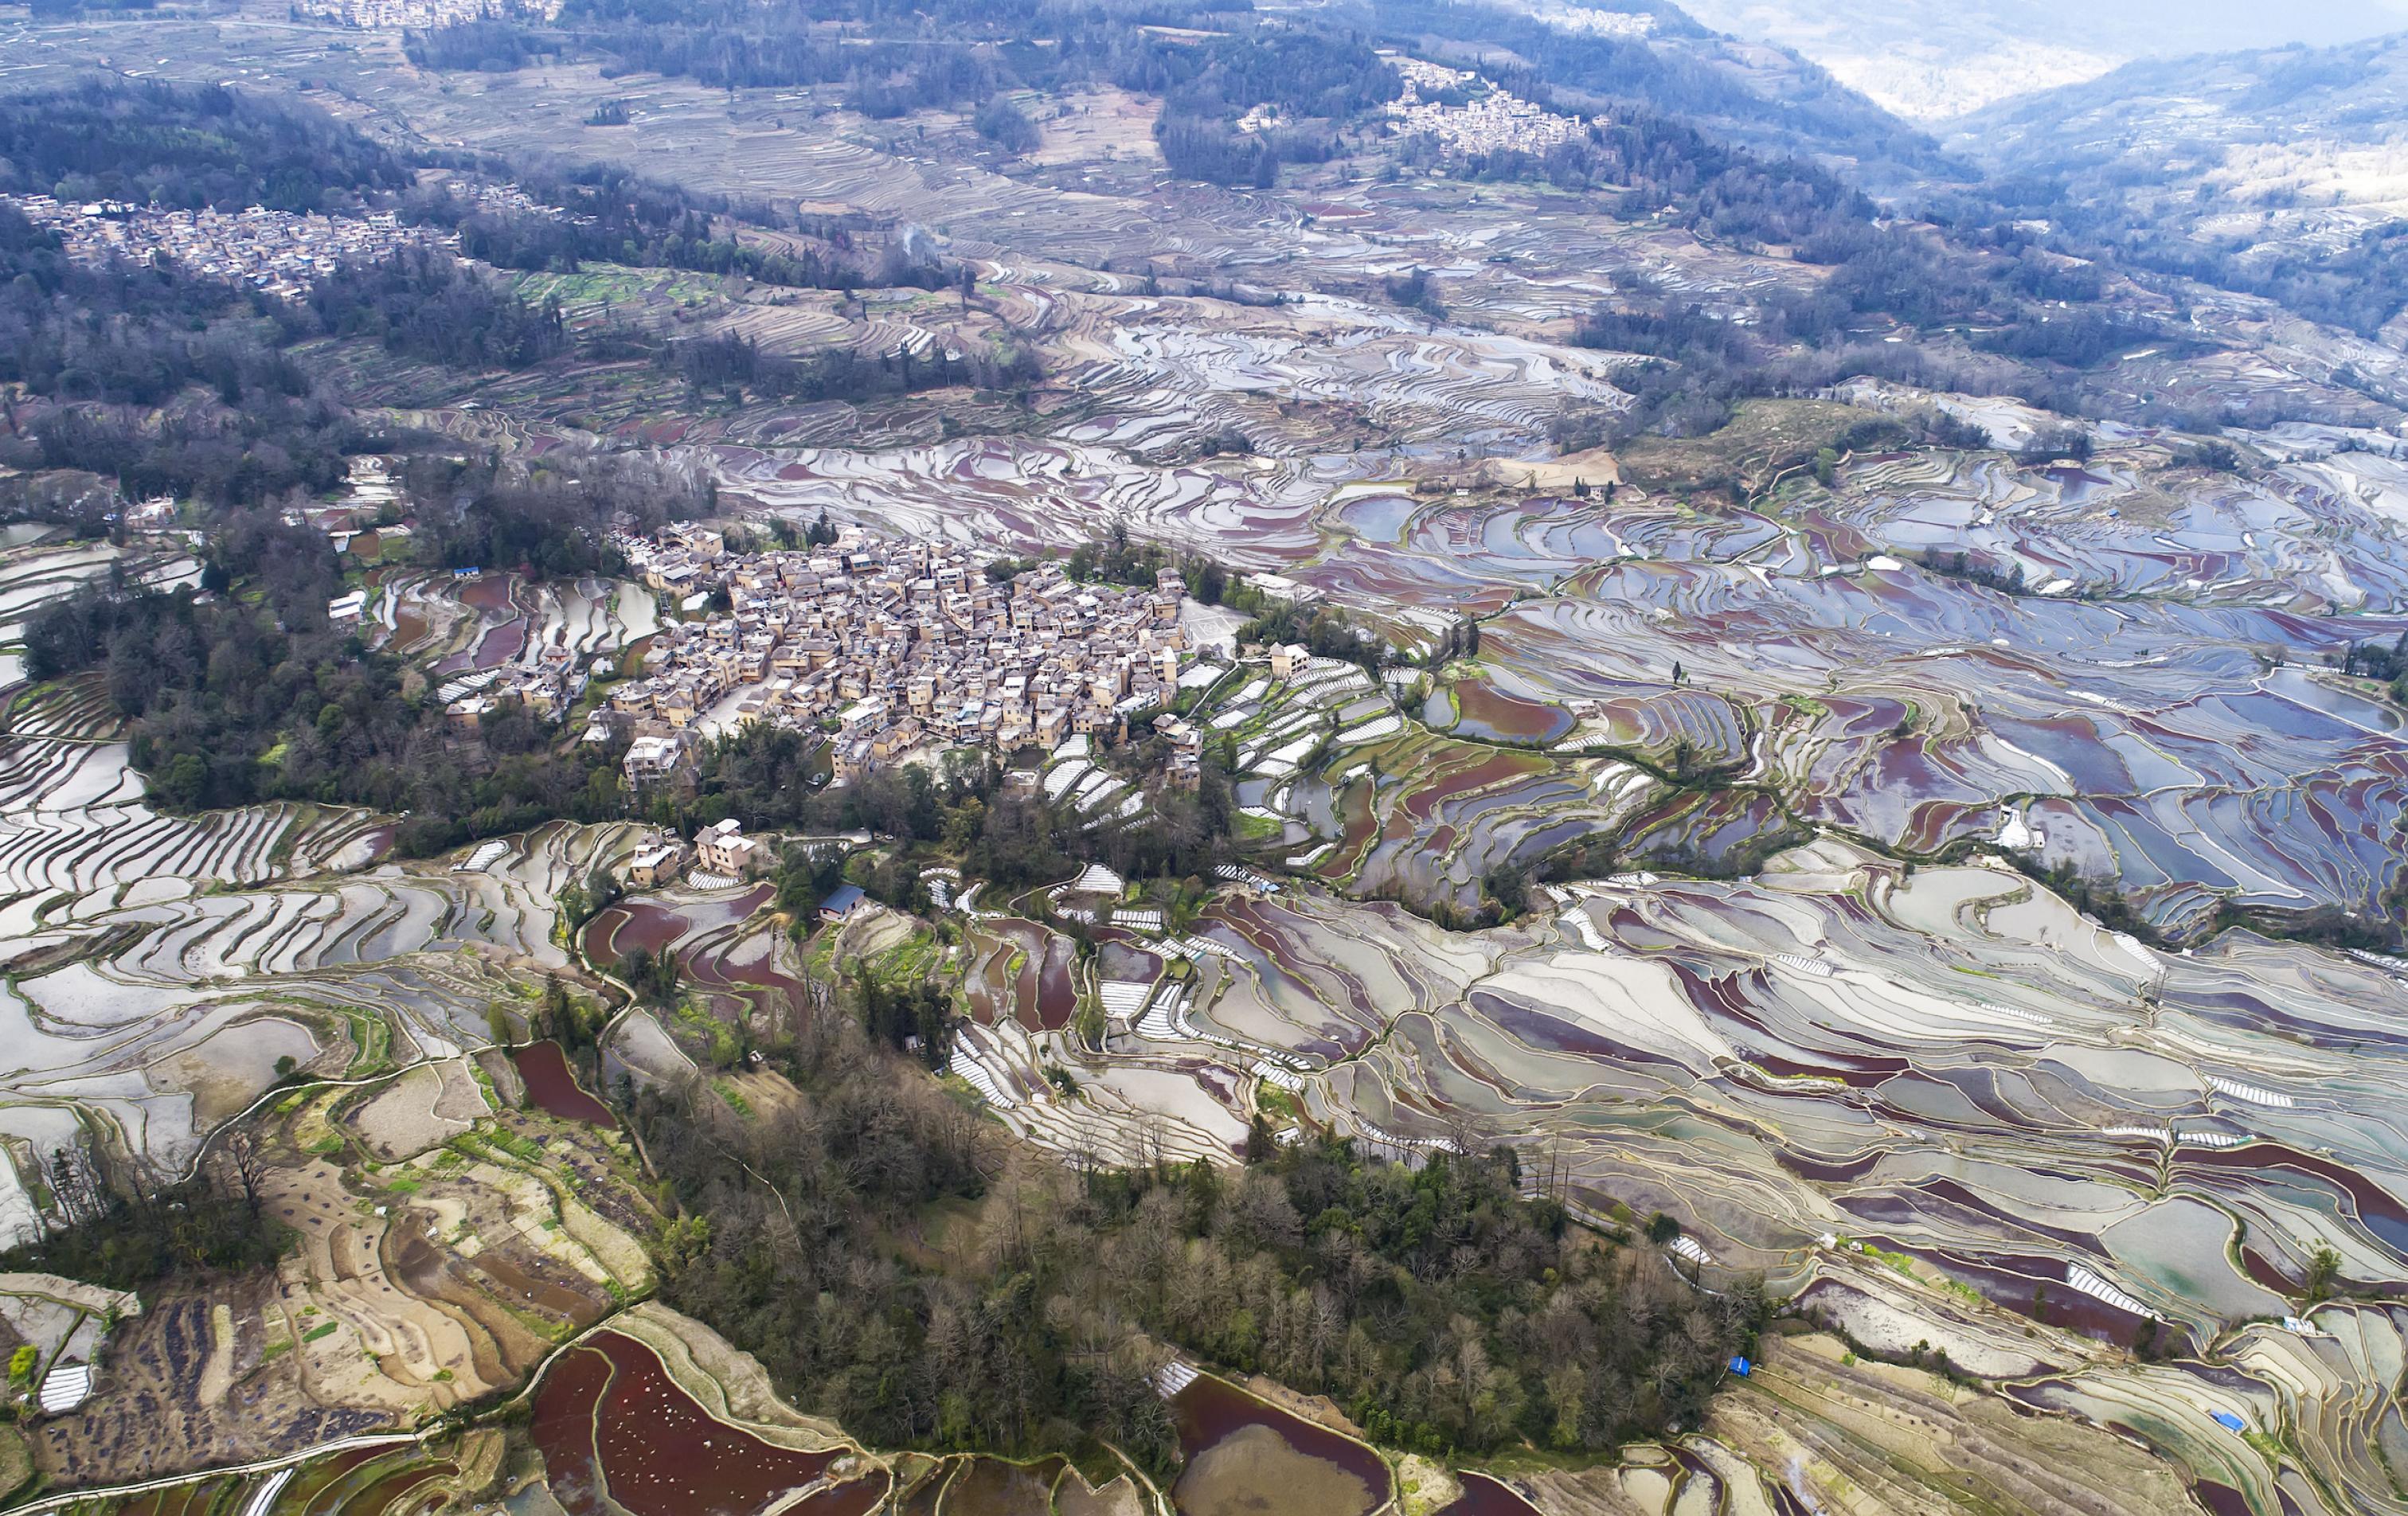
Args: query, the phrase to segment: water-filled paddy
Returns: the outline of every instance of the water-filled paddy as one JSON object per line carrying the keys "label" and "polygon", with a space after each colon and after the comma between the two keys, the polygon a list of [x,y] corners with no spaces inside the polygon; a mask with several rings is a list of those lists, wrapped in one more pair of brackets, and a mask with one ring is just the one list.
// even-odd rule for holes
{"label": "water-filled paddy", "polygon": [[[651,1349],[621,1333],[606,1331],[555,1361],[538,1394],[531,1433],[544,1457],[552,1492],[568,1516],[605,1516],[612,1504],[638,1516],[742,1516],[825,1477],[838,1454],[785,1449],[712,1417],[669,1376]],[[831,1512],[867,1495],[872,1504],[884,1494],[882,1479],[873,1490],[849,1492]]]}
{"label": "water-filled paddy", "polygon": [[1437,1516],[1539,1516],[1537,1509],[1508,1486],[1485,1475],[1468,1472],[1461,1474],[1462,1495],[1440,1509]]}
{"label": "water-filled paddy", "polygon": [[1508,694],[1487,680],[1465,679],[1433,691],[1425,706],[1422,719],[1434,729],[1478,739],[1540,746],[1556,741],[1570,733],[1574,722],[1570,710]]}
{"label": "water-filled paddy", "polygon": [[619,1122],[609,1108],[579,1083],[558,1042],[548,1039],[510,1050],[510,1055],[534,1104],[549,1115],[600,1127],[616,1129]]}
{"label": "water-filled paddy", "polygon": [[1362,1444],[1291,1414],[1209,1375],[1199,1377],[1171,1401],[1185,1466],[1171,1492],[1182,1516],[1359,1516],[1387,1500],[1391,1479],[1382,1457]]}

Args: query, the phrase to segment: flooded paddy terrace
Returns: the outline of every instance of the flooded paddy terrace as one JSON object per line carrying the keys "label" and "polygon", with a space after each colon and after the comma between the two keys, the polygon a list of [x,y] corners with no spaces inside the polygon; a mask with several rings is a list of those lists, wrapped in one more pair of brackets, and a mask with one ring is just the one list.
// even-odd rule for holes
{"label": "flooded paddy terrace", "polygon": [[[968,440],[904,453],[814,455],[792,507],[1044,545],[1107,517],[1168,542],[1198,542],[1395,619],[1411,639],[1430,617],[1484,616],[1480,673],[1408,707],[1405,731],[1585,753],[1629,752],[1667,770],[1683,762],[1765,788],[1780,808],[1678,826],[1641,851],[1713,855],[1784,821],[1840,829],[1912,854],[2004,837],[2041,862],[2114,880],[2167,931],[2194,930],[2217,896],[2270,909],[2365,908],[2399,872],[2388,817],[2408,801],[2397,716],[2311,667],[2351,639],[2389,640],[2403,622],[2332,622],[2256,594],[2149,594],[2136,578],[2018,596],[1952,580],[1891,557],[1872,526],[1835,517],[1833,495],[1785,505],[1781,514],[1701,507],[1626,489],[1615,498],[1418,496],[1317,458],[1162,471],[1072,461],[1050,444]],[[1531,862],[1556,840],[1628,819],[1618,802],[1582,813],[1576,796],[1543,787],[1484,801],[1477,816],[1409,816],[1419,835],[1381,834],[1382,794],[1419,755],[1370,747],[1301,775],[1284,812],[1333,847],[1312,866],[1369,894],[1398,881],[1419,897],[1469,901],[1469,882],[1499,862]],[[1994,457],[1984,488],[2049,492],[2081,512],[2133,484],[2133,465],[2111,461],[2029,480]],[[1373,786],[1351,796],[1340,779],[1369,759]],[[1279,490],[1276,507],[1229,491]],[[1430,782],[1462,768],[1440,758]],[[1501,838],[1488,817],[1517,818]]]}
{"label": "flooded paddy terrace", "polygon": [[1393,1483],[1386,1463],[1377,1452],[1354,1439],[1296,1416],[1211,1375],[1200,1375],[1169,1398],[1184,1465],[1170,1493],[1181,1516],[1364,1516],[1387,1503]]}
{"label": "flooded paddy terrace", "polygon": [[778,1013],[804,991],[792,946],[766,910],[773,892],[769,884],[760,883],[715,891],[678,890],[628,897],[596,913],[584,926],[583,951],[588,962],[606,969],[639,948],[652,955],[674,954],[681,983],[714,1018],[726,1022]]}
{"label": "flooded paddy terrace", "polygon": [[[2393,968],[2230,933],[2186,957],[2116,939],[2003,870],[1886,863],[1845,837],[1915,855],[1983,837],[2119,881],[2170,928],[2195,922],[2210,893],[2261,906],[2372,905],[2397,876],[2402,779],[2396,720],[2300,663],[2396,624],[2325,622],[2305,612],[2396,605],[2392,544],[2350,516],[2358,493],[2305,464],[2270,492],[2141,477],[2112,457],[2083,470],[1849,473],[1842,497],[1742,511],[1645,498],[1405,503],[1392,476],[1445,443],[1528,441],[1555,355],[1445,333],[1422,340],[1346,309],[1315,316],[1363,329],[1342,355],[1303,350],[1268,317],[1219,333],[1137,312],[1132,281],[1041,260],[1225,250],[1268,269],[1299,248],[1437,265],[1450,302],[1486,320],[1559,321],[1598,297],[1598,270],[1662,260],[1667,290],[1727,287],[1739,261],[1595,231],[1571,213],[1448,207],[1440,190],[1357,187],[1312,235],[1278,198],[1182,189],[1136,204],[1098,192],[1029,223],[1062,197],[982,169],[906,164],[848,122],[803,133],[677,80],[637,79],[661,162],[712,188],[798,187],[975,227],[1014,308],[1067,311],[1103,403],[1064,419],[1061,436],[866,450],[724,446],[720,462],[736,489],[788,512],[880,520],[933,536],[1065,547],[1115,520],[1388,612],[1488,616],[1478,691],[1516,703],[1443,738],[1404,723],[1310,765],[1290,745],[1386,719],[1324,709],[1309,731],[1254,729],[1256,798],[1317,836],[1289,846],[1332,885],[1468,903],[1487,868],[1614,828],[1722,857],[1793,821],[1836,832],[1744,882],[1596,880],[1511,929],[1462,935],[1307,888],[1234,889],[1192,933],[1186,1002],[1079,1070],[1129,1119],[1170,1109],[1207,1144],[1277,1065],[1312,1118],[1412,1150],[1469,1130],[1560,1157],[1578,1204],[1671,1211],[1709,1271],[1762,1266],[1870,1348],[1936,1346],[2023,1400],[2133,1436],[2178,1459],[2211,1509],[2397,1505],[2378,1450],[2408,1445],[2389,1394],[2401,1355],[2401,1278],[2400,978]],[[1916,1442],[1985,1447],[1964,1402],[1799,1350],[1774,1396],[1739,1393],[1716,1430],[1756,1459],[1774,1509],[1799,1509],[1798,1449],[1846,1462],[1839,1438],[1756,1435],[1821,1393],[1913,1404]],[[981,950],[982,1030],[1030,1060],[1061,1050],[1043,985],[1054,945],[996,925]],[[738,922],[687,916],[670,926],[627,912],[625,937],[690,945],[721,992],[771,983]],[[1889,555],[1960,545],[2068,581],[2057,596],[2010,596],[1927,575]],[[1688,1509],[1749,1486],[1703,1442],[1626,1489]],[[1207,391],[1226,386],[1266,457],[1178,465]],[[1355,423],[1267,422],[1285,398],[1355,408],[1405,440],[1387,457],[1312,451]],[[2316,1245],[2334,1247],[2355,1302],[2314,1313],[2315,1337],[2273,1327]],[[1673,798],[1607,746],[1667,768],[1682,751],[1752,786],[1745,803]],[[571,141],[596,79],[565,69],[530,76],[523,118]],[[2117,1441],[2116,1509],[2155,1509],[2163,1486]],[[2155,1312],[2182,1361],[2131,1367],[2118,1352]],[[500,130],[468,99],[426,102],[431,119],[476,142]],[[95,1014],[93,986],[53,976],[43,1015]],[[2276,1452],[2221,1433],[2210,1409],[2285,1430]],[[326,930],[296,905],[249,929],[267,942]],[[431,936],[405,909],[365,937],[380,953]],[[738,156],[718,151],[728,110],[762,129]],[[1526,732],[1524,706],[1570,713],[1571,731]],[[1011,1118],[1044,1138],[1071,1102]],[[502,937],[541,943],[480,891]],[[1896,1476],[1868,1458],[1847,1465],[1858,1489]],[[122,798],[105,770],[64,782]]]}
{"label": "flooded paddy terrace", "polygon": [[[546,970],[566,970],[566,959],[552,939],[554,890],[624,851],[630,830],[551,826],[444,864],[315,872],[307,853],[281,853],[268,872],[208,891],[190,877],[89,878],[80,890],[26,894],[0,907],[27,923],[11,943],[11,983],[0,994],[0,1023],[13,1026],[14,1066],[0,1076],[0,1126],[19,1156],[93,1143],[117,1159],[180,1172],[217,1124],[251,1108],[289,1065],[327,1078],[361,1078],[414,1065],[452,1065],[489,1040],[489,1008],[519,1000]],[[33,1223],[31,1212],[7,1199],[18,1190],[14,1164],[0,1175],[0,1225],[18,1237]],[[26,822],[40,836],[50,818],[37,812]]]}
{"label": "flooded paddy terrace", "polygon": [[[1906,867],[1828,839],[1777,854],[1760,878],[1733,883],[1634,877],[1555,889],[1553,913],[1481,934],[1445,933],[1392,907],[1356,904],[1307,887],[1228,892],[1169,950],[1192,969],[1178,1022],[1114,1036],[1101,1058],[1052,1045],[1082,1083],[1122,1069],[1170,1070],[1242,1109],[1254,1089],[1291,1088],[1306,1114],[1406,1157],[1448,1143],[1509,1141],[1584,1210],[1667,1211],[1684,1223],[1683,1263],[1712,1282],[1754,1268],[1868,1352],[1942,1352],[1958,1370],[2061,1409],[2097,1405],[2136,1338],[2151,1337],[2164,1360],[2144,1370],[2155,1419],[2100,1411],[2204,1479],[2219,1430],[2202,1409],[2243,1388],[2252,1422],[2314,1425],[2277,1464],[2327,1480],[2372,1478],[2343,1427],[2379,1423],[2386,1392],[2327,1343],[2408,1337],[2408,1134],[2390,1094],[2408,1080],[2408,972],[2235,932],[2191,954],[2163,952],[2094,926],[2020,876],[1998,866]],[[2267,1324],[2295,1312],[2313,1252],[2330,1247],[2358,1304],[2315,1313],[2316,1337]],[[1043,1142],[1076,1128],[1068,1111],[1005,1116]]]}

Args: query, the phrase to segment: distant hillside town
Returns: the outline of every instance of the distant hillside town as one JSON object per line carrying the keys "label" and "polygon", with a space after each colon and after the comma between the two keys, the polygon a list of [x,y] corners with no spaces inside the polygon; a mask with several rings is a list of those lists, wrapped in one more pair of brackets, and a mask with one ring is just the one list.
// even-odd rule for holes
{"label": "distant hillside town", "polygon": [[1536,155],[1584,136],[1587,127],[1579,118],[1554,113],[1484,80],[1475,74],[1400,55],[1383,54],[1404,82],[1402,94],[1383,107],[1399,136],[1429,136],[1447,152],[1469,157],[1513,150]]}
{"label": "distant hillside town", "polygon": [[295,0],[289,11],[294,21],[318,21],[368,30],[424,29],[494,20],[515,20],[548,22],[558,19],[563,0]]}
{"label": "distant hillside town", "polygon": [[[291,300],[346,263],[374,262],[408,246],[457,251],[458,235],[446,227],[407,223],[393,210],[350,215],[300,214],[255,206],[240,210],[164,208],[110,200],[64,202],[49,195],[29,195],[7,200],[36,225],[58,231],[68,255],[88,263],[170,261],[191,275],[247,285]],[[551,217],[561,213],[535,201],[513,184],[461,181],[450,185],[454,197],[481,210]]]}

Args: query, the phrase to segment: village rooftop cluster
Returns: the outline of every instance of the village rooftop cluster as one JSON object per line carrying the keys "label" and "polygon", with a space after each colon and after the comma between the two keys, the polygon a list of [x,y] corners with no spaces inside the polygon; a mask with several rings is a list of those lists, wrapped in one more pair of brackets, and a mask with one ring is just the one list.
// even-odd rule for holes
{"label": "village rooftop cluster", "polygon": [[[92,264],[122,259],[140,264],[169,260],[191,275],[248,284],[285,299],[297,298],[344,263],[374,263],[405,247],[424,246],[456,252],[458,235],[444,228],[406,223],[392,210],[351,216],[300,214],[255,207],[237,211],[174,209],[109,201],[63,202],[47,194],[9,199],[32,223],[60,231],[68,255]],[[565,214],[532,199],[514,184],[455,180],[450,187],[455,196],[480,210],[552,217]]]}
{"label": "village rooftop cluster", "polygon": [[[1403,93],[1384,107],[1399,136],[1430,136],[1448,152],[1472,156],[1511,150],[1537,154],[1581,137],[1587,128],[1580,119],[1553,113],[1466,72],[1399,55],[1384,54],[1404,82]],[[1447,92],[1468,88],[1481,92],[1459,106],[1445,104],[1436,98]]]}
{"label": "village rooftop cluster", "polygon": [[351,217],[297,214],[255,207],[236,212],[138,207],[114,201],[65,203],[39,194],[12,201],[30,222],[61,231],[69,255],[94,264],[118,257],[140,264],[167,259],[193,275],[245,283],[285,298],[295,298],[345,262],[374,261],[409,245],[453,247],[457,237],[432,228],[406,225],[391,211]]}
{"label": "village rooftop cluster", "polygon": [[563,0],[295,0],[290,10],[294,20],[322,21],[366,30],[421,29],[517,17],[546,21],[556,20]]}
{"label": "village rooftop cluster", "polygon": [[[1008,756],[1030,745],[1051,750],[1073,739],[1123,740],[1131,718],[1169,707],[1194,650],[1182,623],[1184,583],[1166,569],[1150,588],[1078,583],[1053,562],[991,579],[987,558],[918,542],[888,542],[850,528],[821,548],[731,554],[718,530],[687,526],[654,539],[622,537],[618,544],[648,585],[688,605],[724,588],[731,609],[664,627],[647,657],[644,674],[617,686],[585,735],[590,741],[628,735],[625,777],[638,789],[675,780],[692,766],[700,736],[763,720],[831,737],[833,779],[847,783],[874,765],[957,746]],[[1198,783],[1201,735],[1182,722],[1156,722],[1172,742],[1169,781],[1186,789]]]}

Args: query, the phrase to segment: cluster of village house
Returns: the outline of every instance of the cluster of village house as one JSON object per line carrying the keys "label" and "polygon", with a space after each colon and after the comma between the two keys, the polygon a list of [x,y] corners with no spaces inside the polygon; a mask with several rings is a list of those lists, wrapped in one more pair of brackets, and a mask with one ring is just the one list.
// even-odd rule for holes
{"label": "cluster of village house", "polygon": [[[663,627],[647,657],[644,673],[615,687],[585,735],[591,741],[626,735],[625,779],[638,791],[677,779],[693,766],[702,733],[764,721],[831,735],[834,781],[848,782],[874,765],[952,746],[1008,754],[1030,746],[1051,750],[1077,736],[1106,742],[1125,738],[1131,718],[1168,708],[1194,651],[1180,621],[1185,587],[1168,570],[1148,589],[1079,583],[1051,562],[991,581],[982,558],[921,542],[887,542],[852,529],[819,550],[730,553],[719,531],[695,526],[619,544],[648,585],[682,602],[724,588],[729,609]],[[1167,715],[1154,724],[1171,743],[1168,781],[1189,789],[1198,781],[1202,733]]]}
{"label": "cluster of village house", "polygon": [[654,889],[674,882],[690,865],[695,874],[729,880],[739,880],[752,876],[771,862],[771,850],[760,839],[744,837],[739,821],[730,818],[700,830],[691,850],[674,833],[665,832],[654,836],[630,856],[624,868],[625,881],[632,889]]}
{"label": "cluster of village house", "polygon": [[1444,104],[1437,97],[1474,82],[1475,74],[1390,53],[1385,57],[1404,81],[1403,93],[1384,108],[1399,136],[1431,136],[1448,151],[1469,155],[1514,150],[1539,155],[1562,143],[1576,140],[1586,133],[1585,123],[1579,119],[1552,112],[1494,85],[1460,105]]}
{"label": "cluster of village house", "polygon": [[294,19],[323,21],[363,29],[424,29],[486,20],[517,17],[548,21],[557,19],[563,0],[295,0],[289,10]]}
{"label": "cluster of village house", "polygon": [[44,194],[12,201],[30,222],[60,231],[68,254],[90,263],[121,257],[140,264],[167,259],[191,274],[254,286],[284,298],[295,298],[344,263],[376,261],[407,245],[453,246],[457,237],[427,228],[406,225],[391,211],[354,216],[304,215],[255,207],[239,211],[158,209],[108,201],[64,203]]}
{"label": "cluster of village house", "polygon": [[[285,299],[295,299],[345,263],[372,263],[411,245],[457,250],[458,236],[439,227],[406,223],[392,210],[346,215],[299,214],[255,206],[242,210],[165,208],[117,201],[64,201],[39,194],[9,199],[31,222],[58,231],[70,256],[93,264],[120,258],[140,264],[169,261],[190,274],[250,285]],[[559,218],[566,213],[539,203],[513,184],[460,179],[448,184],[453,196],[479,210]]]}

